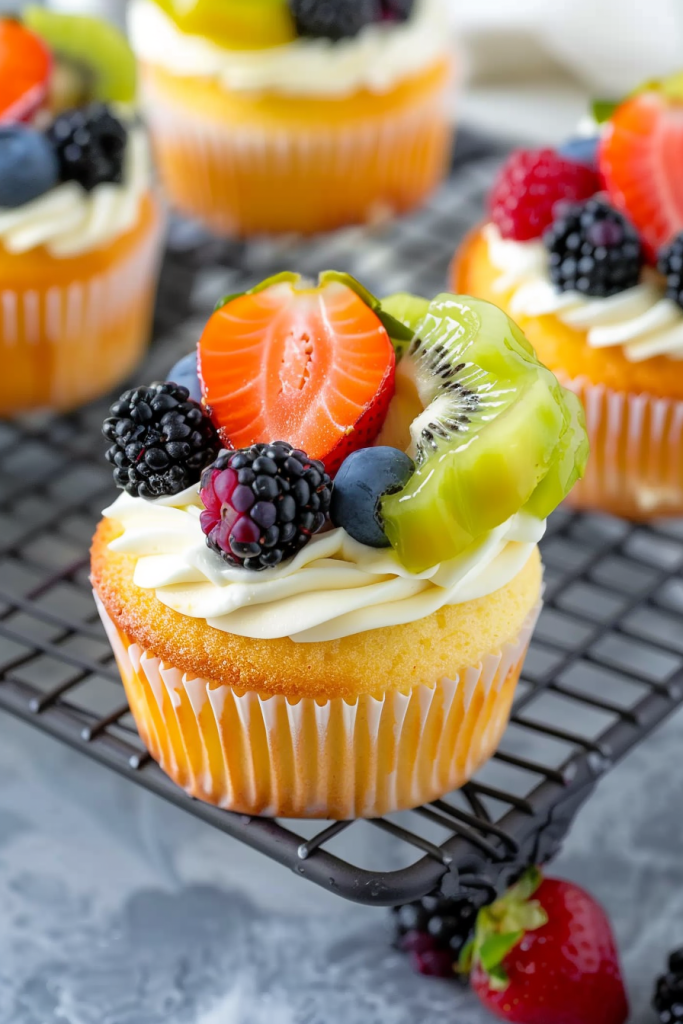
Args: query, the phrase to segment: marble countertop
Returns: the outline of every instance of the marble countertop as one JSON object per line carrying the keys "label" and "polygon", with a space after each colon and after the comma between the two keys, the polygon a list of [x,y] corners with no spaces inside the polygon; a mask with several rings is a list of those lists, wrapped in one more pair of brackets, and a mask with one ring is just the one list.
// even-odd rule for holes
{"label": "marble countertop", "polygon": [[[362,1024],[485,1024],[490,1018],[459,985],[414,976],[389,941],[389,912],[348,904],[300,879],[157,798],[7,716],[0,713],[0,1024]],[[581,812],[553,872],[586,885],[608,908],[619,940],[632,1001],[634,1024],[653,1021],[648,1005],[653,980],[671,946],[683,943],[683,820],[680,809],[683,713],[676,715],[607,776]],[[359,843],[392,842],[370,829],[353,833]]]}

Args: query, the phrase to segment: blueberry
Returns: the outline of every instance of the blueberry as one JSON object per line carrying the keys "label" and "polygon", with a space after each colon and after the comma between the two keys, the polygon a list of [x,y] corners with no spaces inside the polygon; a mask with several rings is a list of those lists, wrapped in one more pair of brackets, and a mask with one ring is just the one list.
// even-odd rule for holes
{"label": "blueberry", "polygon": [[598,164],[598,155],[599,137],[579,137],[571,138],[558,149],[559,154],[568,160],[596,169]]}
{"label": "blueberry", "polygon": [[57,158],[52,146],[43,134],[23,125],[6,125],[0,127],[0,207],[15,208],[23,205],[43,195],[57,184],[59,176],[59,168]]}
{"label": "blueberry", "polygon": [[201,387],[198,376],[197,359],[197,352],[193,351],[175,364],[168,375],[168,380],[188,389],[190,398],[201,403],[202,396]]}
{"label": "blueberry", "polygon": [[381,526],[378,514],[379,501],[383,495],[399,491],[407,484],[415,469],[412,460],[398,449],[380,446],[358,450],[350,455],[343,463],[335,479],[330,512],[331,519],[335,526],[342,527],[356,540],[372,547],[388,547],[389,542]]}

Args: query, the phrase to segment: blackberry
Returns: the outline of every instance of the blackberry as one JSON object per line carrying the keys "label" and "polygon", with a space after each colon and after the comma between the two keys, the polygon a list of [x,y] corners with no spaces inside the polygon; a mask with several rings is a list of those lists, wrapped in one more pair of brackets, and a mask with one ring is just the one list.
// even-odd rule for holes
{"label": "blackberry", "polygon": [[626,290],[638,284],[643,263],[643,250],[637,231],[625,217],[602,200],[592,197],[583,203],[559,206],[553,223],[544,235],[544,243],[550,255],[550,273],[552,281],[562,291],[576,291],[589,296],[607,297]]}
{"label": "blackberry", "polygon": [[683,948],[671,953],[668,960],[668,972],[657,979],[652,1004],[661,1024],[681,1024],[683,1020]]}
{"label": "blackberry", "polygon": [[46,134],[54,148],[59,165],[61,181],[75,180],[89,192],[97,185],[104,182],[117,183],[122,181],[124,160],[127,138],[127,131],[123,124],[114,116],[105,104],[93,103],[86,107],[70,109],[58,115]]}
{"label": "blackberry", "polygon": [[202,474],[201,497],[206,509],[199,518],[209,546],[230,565],[257,571],[268,569],[295,555],[325,523],[330,505],[332,485],[322,462],[309,459],[305,453],[285,442],[277,441],[270,444],[257,444],[245,449],[224,452]]}
{"label": "blackberry", "polygon": [[666,279],[667,286],[666,291],[667,298],[671,299],[683,308],[683,232],[674,237],[670,243],[660,251],[658,261],[658,270]]}
{"label": "blackberry", "polygon": [[117,485],[132,495],[150,499],[178,493],[199,480],[204,467],[214,459],[220,449],[220,443],[213,424],[199,404],[191,399],[187,388],[171,383],[155,383],[150,386],[127,391],[110,408],[111,416],[104,421],[102,432],[112,444],[106,453],[107,460],[114,465],[114,479]]}
{"label": "blackberry", "polygon": [[382,0],[382,6],[384,17],[390,20],[404,21],[409,19],[413,11],[415,0]]}
{"label": "blackberry", "polygon": [[478,900],[469,895],[452,898],[435,895],[428,895],[419,900],[393,909],[396,946],[409,954],[414,969],[423,974],[445,977],[455,977],[453,968],[474,930],[478,911],[484,898]]}
{"label": "blackberry", "polygon": [[300,36],[322,37],[335,41],[356,36],[366,25],[383,20],[383,9],[381,0],[290,0],[290,8],[296,24],[297,31]]}

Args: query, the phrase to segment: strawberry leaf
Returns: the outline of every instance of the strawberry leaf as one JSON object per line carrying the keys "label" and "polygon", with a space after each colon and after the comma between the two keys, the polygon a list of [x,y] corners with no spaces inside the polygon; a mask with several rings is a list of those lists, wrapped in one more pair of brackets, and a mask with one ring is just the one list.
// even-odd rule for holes
{"label": "strawberry leaf", "polygon": [[475,950],[475,939],[471,938],[463,947],[460,954],[457,965],[457,973],[464,975],[468,975],[472,969]]}
{"label": "strawberry leaf", "polygon": [[509,953],[521,940],[525,933],[521,929],[514,932],[499,934],[493,934],[486,937],[479,948],[479,961],[483,969],[490,977],[496,968],[499,967]]}
{"label": "strawberry leaf", "polygon": [[219,299],[214,308],[214,312],[218,311],[231,302],[240,297],[246,294],[256,294],[274,285],[285,282],[290,283],[296,283],[301,279],[301,275],[290,271],[284,271],[268,278],[252,288],[241,292],[229,294]]}
{"label": "strawberry leaf", "polygon": [[509,978],[506,972],[502,966],[498,965],[491,969],[488,975],[488,980],[490,988],[495,991],[505,991],[509,984]]}
{"label": "strawberry leaf", "polygon": [[603,124],[610,119],[621,101],[608,100],[604,99],[597,99],[592,102],[591,107],[591,113],[593,118],[597,124]]}

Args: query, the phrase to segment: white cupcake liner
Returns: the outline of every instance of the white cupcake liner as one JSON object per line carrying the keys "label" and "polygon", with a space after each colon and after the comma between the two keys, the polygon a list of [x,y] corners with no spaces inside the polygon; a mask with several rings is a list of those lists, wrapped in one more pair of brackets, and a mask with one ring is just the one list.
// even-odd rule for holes
{"label": "white cupcake liner", "polygon": [[517,637],[453,679],[442,677],[431,687],[421,685],[406,693],[388,691],[381,700],[363,694],[352,703],[339,698],[321,702],[305,698],[293,703],[283,696],[261,696],[187,675],[146,651],[119,631],[95,594],[97,606],[116,658],[141,737],[161,768],[193,796],[234,811],[270,816],[345,819],[376,816],[420,805],[460,786],[493,754],[507,725],[517,680],[540,609],[540,603],[529,613]]}
{"label": "white cupcake liner", "polygon": [[[447,101],[450,82],[393,110],[338,124],[327,120],[323,112],[313,124],[262,125],[211,120],[168,100],[151,72],[143,78],[143,97],[155,148],[157,163],[168,194],[180,209],[205,221],[211,228],[226,233],[322,230],[347,223],[375,221],[416,204],[436,186],[446,172],[452,134]],[[295,214],[287,218],[292,193],[306,196],[306,224]],[[272,216],[273,198],[282,195],[276,221]],[[337,101],[330,101],[331,111]]]}
{"label": "white cupcake liner", "polygon": [[61,286],[37,278],[34,287],[21,290],[0,286],[0,357],[11,370],[13,360],[22,364],[22,374],[30,366],[38,390],[44,389],[46,375],[48,380],[46,404],[59,408],[75,405],[106,389],[127,373],[141,354],[146,341],[161,248],[163,227],[160,220],[131,252],[102,273],[76,278]]}
{"label": "white cupcake liner", "polygon": [[649,395],[614,391],[602,385],[593,384],[581,378],[569,379],[557,374],[562,384],[575,392],[584,405],[591,452],[585,476],[573,489],[569,501],[576,506],[598,508],[629,516],[643,516],[683,513],[683,402]]}

